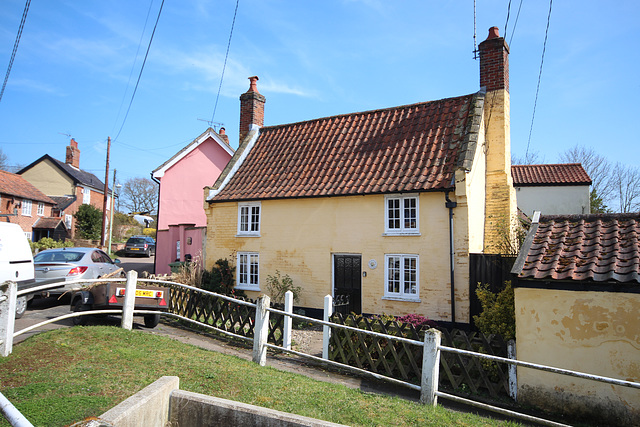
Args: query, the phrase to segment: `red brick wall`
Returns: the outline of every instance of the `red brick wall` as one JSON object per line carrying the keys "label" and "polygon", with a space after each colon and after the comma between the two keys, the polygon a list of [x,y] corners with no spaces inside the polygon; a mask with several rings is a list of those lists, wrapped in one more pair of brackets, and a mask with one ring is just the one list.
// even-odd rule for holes
{"label": "red brick wall", "polygon": [[479,45],[480,57],[480,87],[486,87],[487,91],[503,89],[509,92],[509,65],[508,61],[509,49],[503,37],[495,37],[484,41]]}
{"label": "red brick wall", "polygon": [[[22,199],[18,198],[12,198],[3,194],[0,201],[0,214],[13,214],[16,207],[17,207],[17,216],[11,216],[7,217],[10,223],[18,224],[25,232],[32,232],[32,228],[34,224],[39,218],[52,216],[52,209],[53,205],[45,203],[44,211],[44,215],[38,215],[38,201],[31,201],[32,208],[31,209],[31,216],[24,216],[22,213]],[[6,221],[3,217],[1,220]]]}

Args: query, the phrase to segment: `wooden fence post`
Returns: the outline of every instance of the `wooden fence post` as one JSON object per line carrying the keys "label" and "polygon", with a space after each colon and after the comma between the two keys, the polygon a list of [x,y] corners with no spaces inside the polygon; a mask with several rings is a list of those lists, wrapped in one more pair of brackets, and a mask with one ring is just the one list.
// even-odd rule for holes
{"label": "wooden fence post", "polygon": [[[513,364],[508,364],[508,376],[509,394],[512,399],[517,400],[517,366]],[[517,360],[516,353],[516,344],[514,340],[509,340],[507,343],[507,357],[510,359]]]}
{"label": "wooden fence post", "polygon": [[[292,319],[289,315],[284,317],[283,336],[283,345],[284,349],[289,350],[291,349],[292,333]],[[292,291],[287,291],[285,294],[285,302],[284,311],[288,313],[293,313],[293,295]]]}
{"label": "wooden fence post", "polygon": [[270,307],[270,297],[266,295],[263,295],[257,299],[256,316],[254,328],[253,359],[253,363],[257,363],[261,366],[266,366],[266,357],[267,349],[266,344],[268,339],[269,317],[269,311],[266,309]]}
{"label": "wooden fence post", "polygon": [[128,330],[132,330],[133,320],[133,312],[135,304],[135,296],[137,280],[138,275],[136,270],[130,270],[127,274],[127,278],[125,288],[125,293],[123,305],[123,310],[122,314],[121,327]]}
{"label": "wooden fence post", "polygon": [[[329,357],[329,345],[331,330],[329,326],[323,324],[323,345],[322,358],[328,361]],[[326,295],[324,299],[324,309],[323,320],[328,323],[333,312],[333,299],[331,295]]]}
{"label": "wooden fence post", "polygon": [[0,285],[0,352],[2,357],[6,357],[10,355],[12,351],[14,330],[15,326],[15,317],[17,293],[17,282],[7,281]]}
{"label": "wooden fence post", "polygon": [[435,329],[430,329],[425,332],[423,354],[420,403],[437,406],[437,398],[436,393],[438,389],[440,357],[441,332]]}

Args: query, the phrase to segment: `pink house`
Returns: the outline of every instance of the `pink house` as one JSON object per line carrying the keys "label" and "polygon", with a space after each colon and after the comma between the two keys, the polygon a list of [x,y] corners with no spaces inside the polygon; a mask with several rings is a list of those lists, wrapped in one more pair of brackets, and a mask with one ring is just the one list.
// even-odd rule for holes
{"label": "pink house", "polygon": [[203,188],[212,184],[218,177],[234,153],[223,127],[218,134],[211,127],[151,173],[153,178],[159,184],[159,199],[157,233],[157,246],[155,260],[155,274],[167,274],[171,272],[169,263],[186,259],[203,260],[206,228],[206,217],[203,206],[204,201]]}

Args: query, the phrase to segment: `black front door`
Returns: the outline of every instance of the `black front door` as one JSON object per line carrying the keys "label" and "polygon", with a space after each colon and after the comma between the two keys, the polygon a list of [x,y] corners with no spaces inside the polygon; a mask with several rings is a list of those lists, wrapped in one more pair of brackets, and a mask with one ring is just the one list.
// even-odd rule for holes
{"label": "black front door", "polygon": [[336,311],[346,314],[353,312],[357,314],[361,314],[362,285],[361,260],[361,255],[340,255],[334,254],[334,300],[336,304]]}

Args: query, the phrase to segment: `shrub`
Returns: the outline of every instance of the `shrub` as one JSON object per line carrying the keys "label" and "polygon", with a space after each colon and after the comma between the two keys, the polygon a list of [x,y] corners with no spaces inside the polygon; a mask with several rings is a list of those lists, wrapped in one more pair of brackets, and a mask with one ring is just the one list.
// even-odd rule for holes
{"label": "shrub", "polygon": [[499,334],[506,340],[515,339],[515,316],[514,293],[510,281],[506,281],[504,289],[496,294],[490,291],[488,284],[480,284],[476,290],[476,294],[482,306],[482,311],[480,315],[474,316],[474,321],[479,330],[485,334]]}
{"label": "shrub", "polygon": [[41,238],[38,242],[29,242],[31,247],[32,252],[40,251],[42,250],[54,248],[73,247],[74,243],[70,240],[64,241],[57,241],[49,237]]}
{"label": "shrub", "polygon": [[235,278],[234,280],[235,267],[230,264],[229,260],[225,259],[218,259],[210,271],[205,270],[202,275],[201,286],[205,290],[225,295],[228,295],[236,297],[245,297],[246,295],[243,291],[235,289]]}
{"label": "shrub", "polygon": [[101,211],[93,206],[88,204],[82,204],[74,215],[76,222],[76,229],[81,239],[95,240],[100,239],[101,235],[102,215]]}
{"label": "shrub", "polygon": [[403,323],[409,323],[413,325],[416,329],[425,328],[433,328],[437,326],[436,322],[418,314],[408,314],[408,315],[397,317],[397,321]]}
{"label": "shrub", "polygon": [[153,237],[155,240],[157,230],[154,228],[144,228],[142,232],[143,235]]}
{"label": "shrub", "polygon": [[293,280],[287,275],[281,276],[280,272],[276,269],[275,275],[267,275],[267,284],[266,286],[274,303],[279,304],[283,304],[285,300],[285,293],[290,290],[293,294],[293,298],[294,302],[298,302],[302,288],[298,286],[293,286]]}

